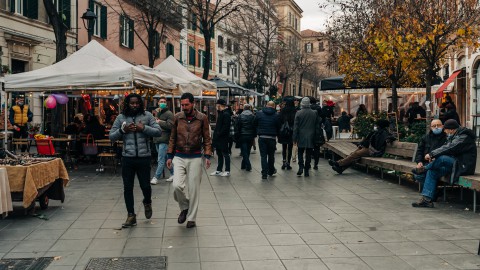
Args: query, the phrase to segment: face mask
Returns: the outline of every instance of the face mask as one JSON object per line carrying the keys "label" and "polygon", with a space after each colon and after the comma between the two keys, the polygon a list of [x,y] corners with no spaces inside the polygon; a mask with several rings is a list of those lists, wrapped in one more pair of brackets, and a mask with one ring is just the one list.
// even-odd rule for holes
{"label": "face mask", "polygon": [[377,132],[378,128],[376,125],[373,129],[374,129],[375,132],[376,130]]}
{"label": "face mask", "polygon": [[447,134],[447,139],[451,139],[453,136],[453,134]]}
{"label": "face mask", "polygon": [[441,128],[436,128],[431,131],[436,135],[438,135],[442,133],[443,129]]}
{"label": "face mask", "polygon": [[167,104],[165,103],[160,103],[159,106],[161,109],[165,109],[167,106]]}
{"label": "face mask", "polygon": [[24,102],[18,102],[19,107],[20,106],[24,105]]}

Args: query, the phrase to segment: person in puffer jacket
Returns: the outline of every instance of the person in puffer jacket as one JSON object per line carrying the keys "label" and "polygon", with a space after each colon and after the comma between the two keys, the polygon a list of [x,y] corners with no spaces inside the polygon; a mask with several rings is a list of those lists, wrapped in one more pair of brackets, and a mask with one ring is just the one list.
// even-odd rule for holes
{"label": "person in puffer jacket", "polygon": [[129,94],[125,99],[122,113],[116,119],[110,131],[109,136],[110,140],[115,141],[123,139],[122,164],[122,175],[124,186],[124,197],[128,215],[126,222],[121,225],[125,228],[131,227],[136,225],[136,215],[134,209],[134,198],[133,191],[135,175],[137,175],[144,198],[143,201],[146,219],[150,219],[152,215],[152,205],[151,196],[152,190],[150,184],[151,158],[150,137],[157,137],[161,136],[161,129],[152,114],[144,110],[144,104],[140,95],[136,94]]}

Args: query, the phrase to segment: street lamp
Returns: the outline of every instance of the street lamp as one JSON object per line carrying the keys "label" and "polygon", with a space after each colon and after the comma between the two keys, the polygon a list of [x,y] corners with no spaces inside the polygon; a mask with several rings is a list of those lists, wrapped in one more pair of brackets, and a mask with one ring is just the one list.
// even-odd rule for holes
{"label": "street lamp", "polygon": [[88,8],[87,9],[85,13],[84,12],[81,18],[82,18],[84,26],[87,30],[88,34],[88,42],[90,42],[93,34],[95,24],[96,18],[97,20],[97,15],[92,11]]}
{"label": "street lamp", "polygon": [[236,65],[236,64],[234,60],[231,60],[227,62],[227,68],[231,68],[232,72],[231,70],[232,76],[232,83],[234,83],[234,69]]}

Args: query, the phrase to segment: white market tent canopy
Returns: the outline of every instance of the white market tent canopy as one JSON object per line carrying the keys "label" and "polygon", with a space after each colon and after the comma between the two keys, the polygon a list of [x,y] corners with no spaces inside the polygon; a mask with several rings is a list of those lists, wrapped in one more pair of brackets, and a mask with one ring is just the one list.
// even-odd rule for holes
{"label": "white market tent canopy", "polygon": [[72,90],[100,90],[109,89],[114,90],[133,89],[137,86],[151,88],[168,93],[176,87],[172,78],[161,76],[130,64],[117,56],[101,45],[97,41],[93,40],[85,46],[65,59],[55,64],[36,70],[28,72],[10,75],[5,76],[5,89],[10,92],[14,91],[18,92]]}
{"label": "white market tent canopy", "polygon": [[[173,56],[169,56],[168,58],[154,68],[154,69],[180,78],[200,86],[187,90],[195,96],[201,96],[203,90],[209,90],[216,89],[216,84],[207,80],[198,77],[192,73],[186,68],[177,61]],[[184,89],[179,89],[182,91]]]}
{"label": "white market tent canopy", "polygon": [[162,77],[170,78],[172,79],[174,84],[177,85],[177,89],[173,90],[175,96],[179,92],[175,93],[177,91],[179,91],[181,95],[181,93],[185,93],[187,92],[192,93],[196,93],[197,89],[203,89],[203,87],[202,86],[198,84],[184,79],[175,75],[166,73],[143,65],[139,65],[136,67],[139,67],[143,69],[154,73]]}

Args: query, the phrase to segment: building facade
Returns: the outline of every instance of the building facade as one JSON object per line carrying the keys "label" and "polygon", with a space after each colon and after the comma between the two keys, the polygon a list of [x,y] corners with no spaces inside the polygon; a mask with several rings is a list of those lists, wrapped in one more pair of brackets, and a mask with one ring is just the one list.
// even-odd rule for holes
{"label": "building facade", "polygon": [[[288,51],[292,52],[299,53],[302,38],[300,28],[301,30],[301,20],[303,11],[294,0],[272,0],[273,4],[275,7],[280,23],[278,33],[278,39]],[[285,82],[285,76],[287,76],[286,85],[283,85],[286,83],[279,83],[279,94],[286,96],[290,95],[294,96],[298,94],[298,86],[300,79],[300,74],[297,72],[288,72],[286,66],[292,63],[286,63],[279,69],[280,81]],[[279,56],[279,60],[281,61],[282,56]]]}
{"label": "building facade", "polygon": [[331,48],[328,37],[323,33],[308,29],[301,31],[302,39],[302,54],[305,57],[306,65],[302,79],[302,93],[305,95],[317,97],[319,89],[319,80],[322,78],[330,77],[338,75],[338,65],[335,57],[331,57],[335,52],[335,48]]}

